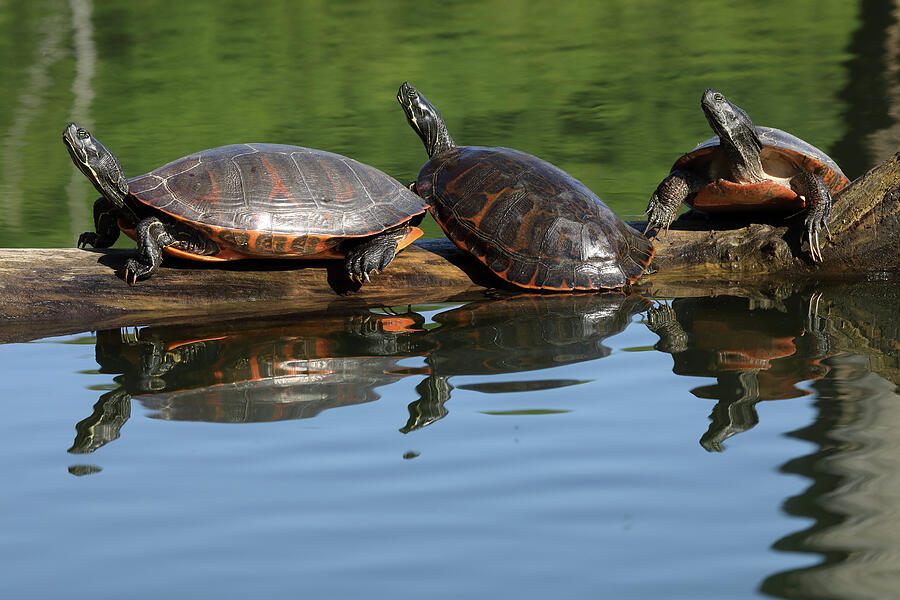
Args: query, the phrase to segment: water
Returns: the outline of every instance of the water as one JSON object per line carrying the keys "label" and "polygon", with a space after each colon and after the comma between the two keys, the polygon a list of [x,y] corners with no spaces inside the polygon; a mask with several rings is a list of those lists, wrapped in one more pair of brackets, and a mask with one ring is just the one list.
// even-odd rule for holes
{"label": "water", "polygon": [[[896,284],[873,282],[743,298],[640,299],[612,295],[486,297],[481,301],[200,325],[177,323],[0,345],[3,450],[0,461],[8,485],[0,498],[0,593],[3,597],[240,596],[386,597],[885,598],[897,588],[897,419],[900,342]],[[737,2],[528,3],[484,2],[360,4],[271,2],[249,9],[235,2],[144,3],[45,0],[26,3],[0,2],[0,81],[7,93],[0,96],[0,244],[7,247],[69,247],[90,224],[94,189],[72,165],[59,137],[70,119],[93,129],[133,176],[195,150],[240,141],[295,143],[342,153],[409,181],[427,157],[394,99],[398,84],[409,79],[441,109],[458,143],[513,146],[554,162],[592,187],[622,216],[637,215],[677,154],[711,135],[697,105],[703,88],[719,88],[762,124],[788,129],[827,151],[852,179],[896,150],[896,9],[888,3],[768,3],[749,9]]]}

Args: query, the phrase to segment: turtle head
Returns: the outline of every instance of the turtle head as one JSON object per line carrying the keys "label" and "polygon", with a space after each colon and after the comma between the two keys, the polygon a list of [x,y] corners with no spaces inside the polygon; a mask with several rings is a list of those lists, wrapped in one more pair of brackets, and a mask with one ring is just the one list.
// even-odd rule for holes
{"label": "turtle head", "polygon": [[712,89],[706,89],[701,100],[701,107],[709,124],[719,138],[721,146],[729,157],[737,178],[749,180],[764,178],[760,157],[762,145],[752,121],[746,112],[728,100],[723,94]]}
{"label": "turtle head", "polygon": [[416,88],[405,81],[398,91],[397,98],[405,113],[408,122],[422,140],[430,158],[455,147],[455,143],[449,134],[441,114],[425,97],[420,94]]}
{"label": "turtle head", "polygon": [[102,195],[119,207],[124,206],[124,199],[129,192],[129,187],[123,171],[115,155],[99,142],[85,129],[74,123],[70,123],[63,131],[63,140],[74,163]]}

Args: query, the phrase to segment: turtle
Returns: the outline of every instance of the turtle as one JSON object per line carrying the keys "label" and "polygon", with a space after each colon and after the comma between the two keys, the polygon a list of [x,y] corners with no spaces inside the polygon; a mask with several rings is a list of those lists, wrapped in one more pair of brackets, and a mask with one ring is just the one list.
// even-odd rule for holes
{"label": "turtle", "polygon": [[428,203],[431,212],[447,236],[460,248],[470,253],[502,279],[522,288],[564,291],[620,288],[633,282],[645,272],[653,256],[653,245],[649,239],[626,224],[585,185],[561,169],[537,157],[515,149],[499,147],[457,146],[449,134],[441,113],[413,86],[405,81],[399,88],[397,97],[409,123],[424,143],[429,158],[410,187]]}
{"label": "turtle", "polygon": [[711,127],[717,135],[703,142],[676,160],[669,173],[652,194],[647,210],[648,222],[645,234],[652,228],[667,231],[681,202],[705,213],[768,212],[786,211],[806,212],[805,225],[810,248],[810,257],[815,262],[823,261],[818,234],[823,227],[831,239],[828,223],[833,195],[848,185],[849,181],[833,159],[819,149],[791,134],[775,128],[754,125],[748,114],[716,90],[706,88],[701,99],[701,107]]}
{"label": "turtle", "polygon": [[63,139],[73,161],[102,195],[94,204],[95,231],[82,233],[77,246],[111,247],[121,231],[138,242],[138,257],[127,260],[124,278],[130,285],[157,272],[163,254],[201,261],[225,261],[249,258],[291,258],[312,259],[343,258],[347,275],[356,282],[369,281],[371,274],[383,271],[399,251],[423,234],[417,226],[427,208],[421,199],[396,180],[377,169],[336,153],[290,145],[246,142],[209,149],[180,158],[143,175],[126,179],[117,158],[85,129],[72,122],[63,131]]}

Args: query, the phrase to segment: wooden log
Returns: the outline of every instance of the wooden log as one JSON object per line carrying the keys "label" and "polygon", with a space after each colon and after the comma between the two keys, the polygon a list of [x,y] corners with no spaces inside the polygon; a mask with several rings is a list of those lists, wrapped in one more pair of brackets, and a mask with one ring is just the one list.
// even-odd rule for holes
{"label": "wooden log", "polygon": [[134,250],[35,249],[0,249],[0,343],[89,330],[160,323],[174,320],[209,321],[243,317],[295,313],[321,313],[375,306],[393,306],[481,298],[491,286],[487,274],[469,263],[474,261],[447,242],[408,248],[395,259],[390,268],[360,287],[345,277],[340,261],[240,261],[211,267],[207,264],[167,258],[158,275],[130,287],[121,276],[125,261],[134,255]]}
{"label": "wooden log", "polygon": [[[387,270],[360,288],[342,275],[340,261],[245,261],[213,266],[168,258],[157,275],[130,287],[121,277],[122,267],[132,250],[30,249],[0,249],[0,342],[28,339],[94,329],[151,324],[177,319],[193,321],[292,313],[308,314],[368,307],[479,299],[490,293],[516,293],[514,289],[445,239],[421,241],[401,253]],[[746,296],[773,290],[794,291],[818,279],[894,278],[900,271],[900,152],[850,185],[836,197],[831,223],[834,240],[823,244],[824,264],[812,264],[803,246],[802,216],[789,220],[777,216],[764,223],[743,223],[681,218],[655,244],[654,270],[631,288],[641,294],[668,297],[725,294]]]}

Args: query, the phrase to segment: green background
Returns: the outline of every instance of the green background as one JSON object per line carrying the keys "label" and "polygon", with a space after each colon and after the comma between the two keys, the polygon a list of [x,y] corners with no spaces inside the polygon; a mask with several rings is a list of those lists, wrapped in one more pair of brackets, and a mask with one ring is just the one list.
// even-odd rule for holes
{"label": "green background", "polygon": [[[0,131],[4,132],[0,181],[0,243],[4,246],[72,246],[79,232],[91,228],[90,206],[97,194],[71,164],[59,136],[70,119],[87,127],[117,155],[130,177],[202,148],[247,141],[289,143],[341,153],[375,166],[406,183],[426,159],[421,143],[407,125],[394,96],[401,81],[409,80],[440,108],[458,144],[513,146],[555,163],[587,184],[624,218],[642,213],[650,193],[679,154],[711,135],[698,104],[703,89],[714,86],[748,111],[757,123],[787,129],[831,153],[853,178],[878,159],[848,136],[853,105],[849,52],[860,11],[855,3],[810,1],[753,3],[710,1],[675,3],[666,1],[537,3],[494,1],[352,3],[348,2],[100,2],[39,0],[26,3],[5,2],[0,13],[0,52],[8,58],[0,72]],[[885,107],[854,134],[863,135],[871,123],[886,119]],[[429,234],[440,235],[432,222]]]}

